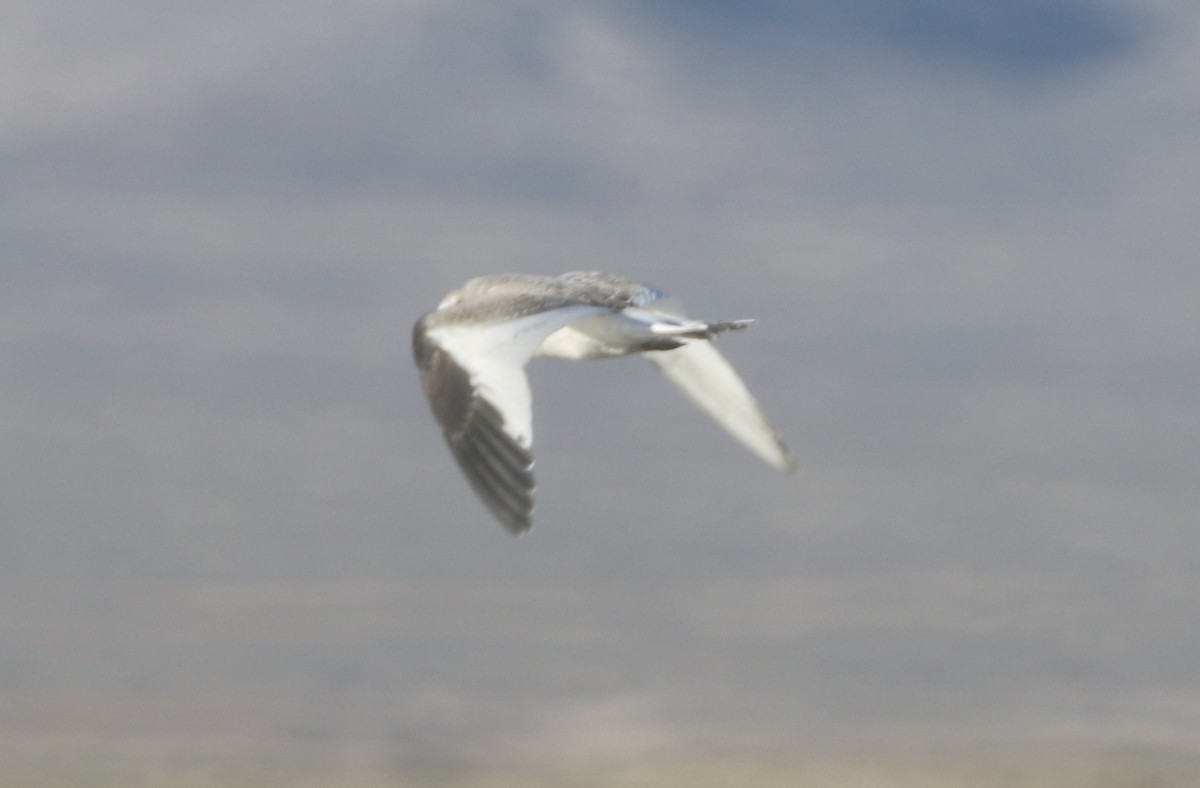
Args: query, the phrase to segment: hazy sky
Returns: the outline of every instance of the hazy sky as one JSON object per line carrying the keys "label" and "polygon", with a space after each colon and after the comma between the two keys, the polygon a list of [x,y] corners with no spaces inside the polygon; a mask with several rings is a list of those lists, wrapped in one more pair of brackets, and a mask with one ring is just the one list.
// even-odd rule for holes
{"label": "hazy sky", "polygon": [[[0,42],[0,738],[12,752],[103,758],[290,758],[394,766],[542,753],[640,755],[707,745],[809,747],[815,742],[1196,748],[1200,734],[1200,220],[1200,8],[1173,0],[624,2],[56,3],[17,1],[7,7]],[[536,529],[517,541],[492,521],[459,475],[421,396],[408,346],[412,322],[467,277],[510,270],[546,273],[606,269],[672,290],[700,317],[758,317],[758,325],[720,342],[806,469],[796,480],[778,476],[723,435],[641,361],[532,364],[539,482]]]}

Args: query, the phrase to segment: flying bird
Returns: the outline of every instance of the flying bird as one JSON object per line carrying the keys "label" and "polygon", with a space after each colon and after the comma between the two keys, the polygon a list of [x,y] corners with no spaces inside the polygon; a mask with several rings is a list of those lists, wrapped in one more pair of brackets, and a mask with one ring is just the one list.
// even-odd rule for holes
{"label": "flying bird", "polygon": [[655,364],[683,393],[754,454],[782,472],[795,473],[796,462],[768,423],[738,375],[711,342],[718,333],[747,328],[754,320],[706,321],[687,319],[678,303],[662,291],[623,277],[601,272],[570,272],[557,277],[517,274],[490,275],[473,279],[446,295],[435,310],[422,316],[413,327],[413,352],[426,396],[461,471],[490,512],[515,535],[531,528],[533,507],[532,398],[524,367],[535,356],[572,360],[588,360],[640,354]]}

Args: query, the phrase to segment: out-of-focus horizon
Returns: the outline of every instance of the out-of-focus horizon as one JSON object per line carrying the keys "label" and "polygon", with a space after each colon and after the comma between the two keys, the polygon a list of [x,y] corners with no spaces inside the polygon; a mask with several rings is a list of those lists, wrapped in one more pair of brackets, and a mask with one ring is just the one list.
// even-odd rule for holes
{"label": "out-of-focus horizon", "polygon": [[[1183,2],[705,2],[218,4],[19,2],[5,12],[0,263],[0,763],[125,769],[137,765],[414,775],[598,758],[618,762],[771,751],[1136,753],[1200,760],[1200,320],[1200,223],[1194,218],[1200,154],[1200,9]],[[758,318],[721,344],[805,470],[792,480],[765,469],[639,361],[531,364],[539,487],[534,532],[515,541],[493,522],[459,476],[423,400],[408,346],[411,323],[453,287],[480,273],[615,271],[673,292],[698,316]]]}

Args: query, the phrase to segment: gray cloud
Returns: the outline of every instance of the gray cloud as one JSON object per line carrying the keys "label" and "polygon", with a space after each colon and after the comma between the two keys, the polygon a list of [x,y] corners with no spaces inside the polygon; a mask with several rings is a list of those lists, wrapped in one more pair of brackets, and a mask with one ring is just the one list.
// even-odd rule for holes
{"label": "gray cloud", "polygon": [[[539,743],[581,755],[593,736],[604,755],[685,751],[708,742],[964,742],[1193,747],[1196,739],[1195,592],[1197,277],[1194,12],[1172,5],[1017,4],[993,20],[979,6],[771,5],[732,7],[443,3],[310,9],[269,2],[189,9],[134,3],[102,16],[86,4],[22,5],[4,36],[14,42],[4,124],[0,386],[3,484],[0,722],[17,749],[40,729],[48,753],[67,751],[75,736],[106,737],[101,751],[231,762],[254,756],[211,745],[223,730],[267,752],[339,768],[341,747],[360,747],[372,769],[529,756]],[[410,323],[460,280],[494,270],[550,271],[614,269],[675,290],[696,314],[761,320],[723,345],[807,467],[794,484],[763,472],[642,364],[533,365],[540,486],[537,531],[515,543],[492,526],[457,474],[423,403],[407,354]],[[84,697],[128,722],[118,730],[78,710]]]}
{"label": "gray cloud", "polygon": [[[858,58],[900,58],[910,66],[965,72],[972,78],[1004,83],[1011,88],[1028,89],[1040,81],[1063,78],[1076,68],[1087,68],[1133,54],[1154,34],[1153,14],[1129,5],[1086,3],[1069,0],[1042,3],[1017,2],[1000,5],[983,2],[946,3],[935,0],[899,4],[870,0],[848,3],[813,0],[789,2],[767,1],[746,3],[611,3],[607,5],[686,51],[690,67],[703,72],[754,72],[756,76],[782,88],[809,73],[824,73],[852,67],[851,51]],[[774,75],[761,67],[768,63]]]}

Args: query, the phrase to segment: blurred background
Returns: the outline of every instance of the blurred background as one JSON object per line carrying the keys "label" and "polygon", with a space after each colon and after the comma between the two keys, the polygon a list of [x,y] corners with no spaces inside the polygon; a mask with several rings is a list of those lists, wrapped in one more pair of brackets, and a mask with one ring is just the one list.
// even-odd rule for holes
{"label": "blurred background", "polygon": [[[15,0],[0,33],[0,765],[11,784],[532,784],[570,773],[575,784],[1013,784],[1194,785],[1200,772],[1200,220],[1200,7],[1182,0],[631,2],[627,0],[159,3]],[[424,403],[409,352],[411,323],[468,277],[506,271],[551,274],[604,269],[666,288],[704,318],[758,317],[755,328],[720,341],[805,469],[798,479],[775,474],[723,434],[642,361],[531,364],[539,479],[537,527],[517,540],[492,521],[459,474]]]}

